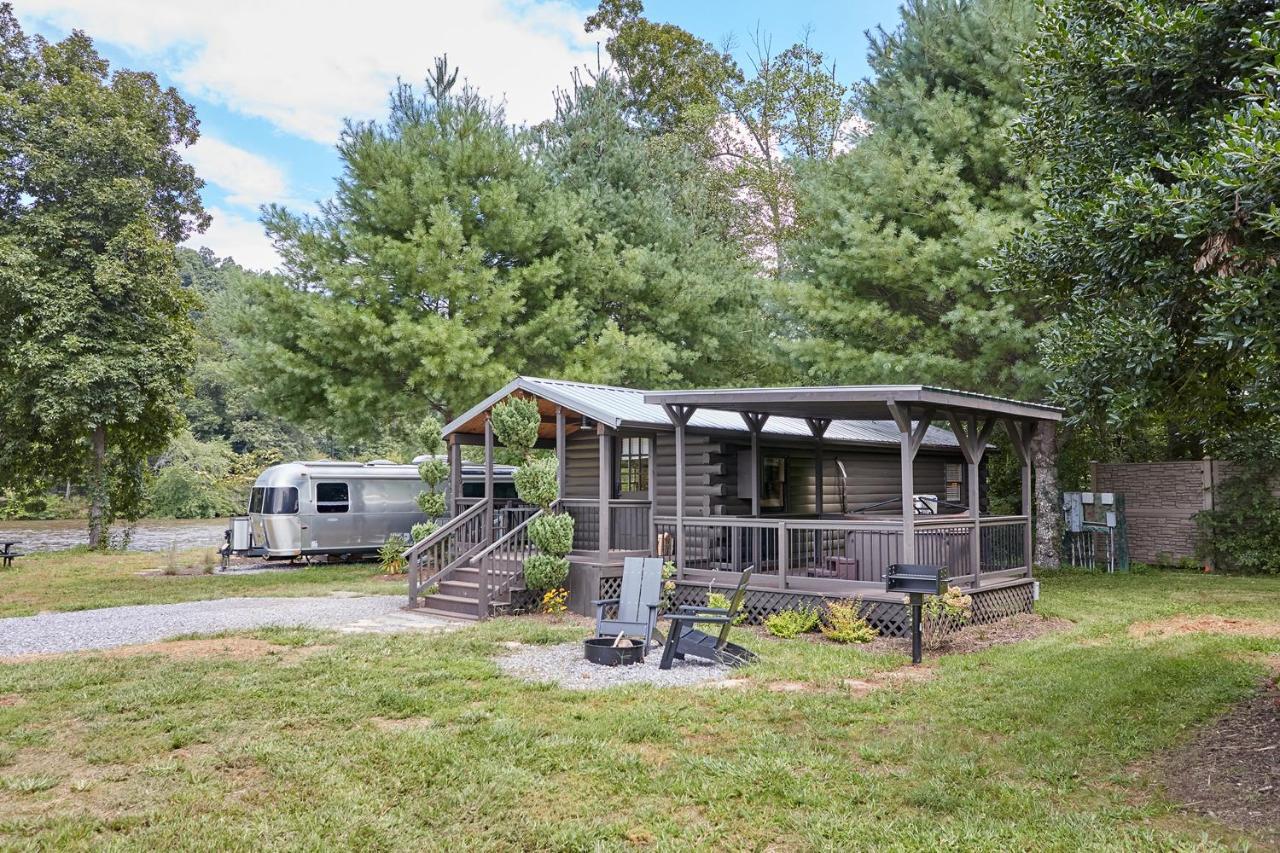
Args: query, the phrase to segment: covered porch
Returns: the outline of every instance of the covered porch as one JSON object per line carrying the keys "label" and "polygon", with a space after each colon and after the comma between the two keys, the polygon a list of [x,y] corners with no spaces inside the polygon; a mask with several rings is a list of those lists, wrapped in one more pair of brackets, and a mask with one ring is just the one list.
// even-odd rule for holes
{"label": "covered porch", "polygon": [[[1062,410],[1047,406],[924,386],[866,386],[854,387],[648,392],[644,401],[662,406],[674,427],[676,512],[653,517],[656,552],[675,561],[680,582],[709,586],[731,585],[746,566],[754,566],[751,588],[825,596],[860,596],[873,602],[884,598],[884,570],[893,563],[923,563],[947,566],[951,583],[970,591],[1029,582],[1032,575],[1032,497],[1030,439],[1038,422],[1061,420]],[[694,413],[705,409],[739,414],[750,435],[750,514],[734,517],[700,517],[681,512],[688,483],[684,448]],[[826,512],[822,492],[828,448],[824,439],[833,422],[878,421],[890,419],[898,431],[898,499],[840,514]],[[777,517],[762,513],[761,435],[771,418],[803,419],[810,431],[817,472],[817,512],[806,517]],[[965,466],[963,505],[946,502],[916,489],[917,457],[930,426],[937,421],[950,426]],[[993,516],[982,511],[980,471],[989,443],[999,427],[1022,468],[1019,513]]]}

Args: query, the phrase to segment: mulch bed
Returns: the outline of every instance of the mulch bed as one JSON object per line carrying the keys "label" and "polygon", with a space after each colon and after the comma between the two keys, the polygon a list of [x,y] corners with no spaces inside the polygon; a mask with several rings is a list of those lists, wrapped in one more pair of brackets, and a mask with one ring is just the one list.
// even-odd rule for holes
{"label": "mulch bed", "polygon": [[1267,679],[1259,693],[1204,729],[1189,743],[1164,757],[1158,764],[1168,796],[1190,811],[1213,818],[1233,828],[1250,834],[1265,843],[1280,844],[1280,688],[1278,675]]}

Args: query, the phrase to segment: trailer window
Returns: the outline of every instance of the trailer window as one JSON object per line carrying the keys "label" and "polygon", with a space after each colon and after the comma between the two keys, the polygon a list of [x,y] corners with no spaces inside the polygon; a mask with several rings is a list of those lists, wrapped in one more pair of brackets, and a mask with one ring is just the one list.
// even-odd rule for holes
{"label": "trailer window", "polygon": [[318,513],[345,513],[349,511],[349,491],[347,483],[339,482],[322,482],[316,484],[316,507]]}
{"label": "trailer window", "polygon": [[251,491],[251,495],[248,510],[251,513],[261,513],[262,511],[264,489],[260,487],[254,487]]}
{"label": "trailer window", "polygon": [[267,487],[262,489],[261,513],[266,514],[296,514],[298,510],[298,490],[294,487]]}

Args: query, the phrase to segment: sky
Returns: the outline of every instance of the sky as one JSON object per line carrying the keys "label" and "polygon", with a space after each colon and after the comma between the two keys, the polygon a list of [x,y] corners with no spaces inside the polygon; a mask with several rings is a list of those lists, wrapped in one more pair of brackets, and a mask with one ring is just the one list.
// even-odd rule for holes
{"label": "sky", "polygon": [[[398,78],[416,84],[426,77],[436,56],[444,54],[481,93],[504,100],[510,120],[532,124],[553,114],[553,90],[566,84],[574,67],[595,68],[604,35],[584,33],[583,22],[597,4],[570,0],[370,0],[355,3],[320,0],[17,0],[14,6],[25,30],[58,40],[74,29],[84,30],[113,66],[152,71],[194,105],[201,123],[201,139],[184,154],[207,184],[201,193],[214,224],[188,242],[255,269],[273,269],[279,259],[258,222],[260,206],[276,202],[298,212],[312,212],[330,194],[341,167],[335,146],[345,118],[367,120],[385,117],[388,93]],[[649,0],[646,16],[674,23],[719,46],[728,43],[745,66],[755,33],[768,34],[775,52],[804,37],[836,63],[837,75],[848,83],[867,76],[865,30],[897,21],[897,2],[886,0]]]}

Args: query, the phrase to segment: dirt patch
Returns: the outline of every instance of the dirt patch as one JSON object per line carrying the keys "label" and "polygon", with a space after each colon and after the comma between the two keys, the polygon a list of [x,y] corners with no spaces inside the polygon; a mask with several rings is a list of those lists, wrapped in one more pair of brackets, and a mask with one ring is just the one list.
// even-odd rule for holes
{"label": "dirt patch", "polygon": [[396,718],[373,717],[369,720],[376,728],[382,731],[396,732],[426,730],[432,728],[436,725],[433,719],[420,717]]}
{"label": "dirt patch", "polygon": [[241,661],[276,656],[286,662],[294,662],[320,651],[331,649],[330,645],[294,646],[281,645],[254,638],[216,638],[168,641],[85,651],[0,657],[0,663],[22,663],[42,660],[59,659],[74,655],[93,655],[114,659],[156,654],[178,661],[217,658]]}
{"label": "dirt patch", "polygon": [[[965,654],[979,652],[992,647],[1021,642],[1073,627],[1073,623],[1066,619],[1047,617],[1032,613],[1021,613],[991,623],[968,626],[959,631],[935,650],[926,649],[925,654]],[[880,637],[859,647],[872,652],[890,652],[910,655],[910,637],[891,638]]]}
{"label": "dirt patch", "polygon": [[1277,675],[1265,680],[1258,694],[1201,731],[1188,743],[1158,760],[1156,765],[1169,797],[1190,811],[1213,818],[1233,828],[1248,833],[1269,844],[1280,844],[1280,692]]}
{"label": "dirt patch", "polygon": [[1201,633],[1280,639],[1280,622],[1246,619],[1235,619],[1212,615],[1180,616],[1161,621],[1136,623],[1129,628],[1130,635],[1136,637],[1165,637]]}

